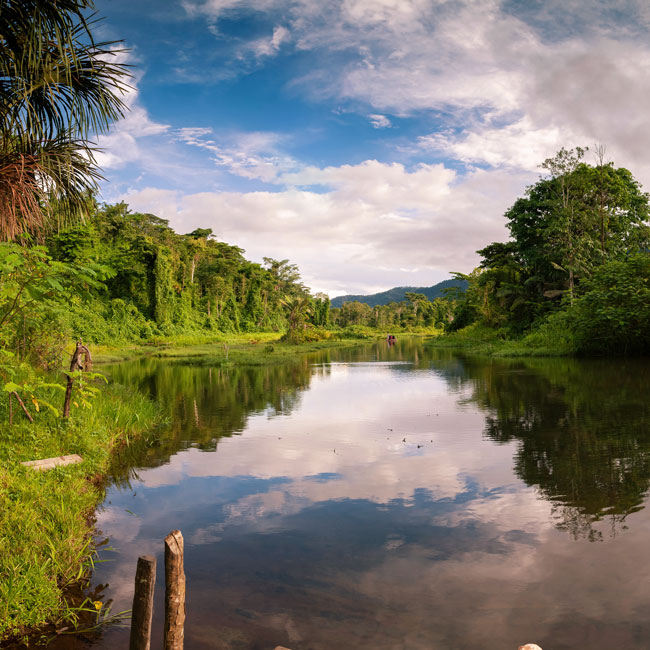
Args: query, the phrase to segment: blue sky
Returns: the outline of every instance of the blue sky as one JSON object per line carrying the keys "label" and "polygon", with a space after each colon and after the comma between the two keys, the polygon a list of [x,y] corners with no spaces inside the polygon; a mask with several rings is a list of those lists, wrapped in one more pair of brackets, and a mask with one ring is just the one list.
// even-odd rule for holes
{"label": "blue sky", "polygon": [[450,271],[468,272],[479,262],[475,250],[507,236],[502,212],[539,176],[539,164],[562,147],[605,145],[608,159],[629,168],[646,187],[650,186],[650,131],[646,114],[650,96],[650,5],[644,0],[452,0],[96,0],[102,37],[124,40],[134,72],[129,114],[100,139],[98,160],[104,170],[103,197],[108,203],[124,199],[134,210],[156,213],[181,233],[209,226],[221,240],[243,247],[251,260],[269,256],[298,263],[308,287],[331,294],[376,292],[396,285],[428,286],[448,277]]}

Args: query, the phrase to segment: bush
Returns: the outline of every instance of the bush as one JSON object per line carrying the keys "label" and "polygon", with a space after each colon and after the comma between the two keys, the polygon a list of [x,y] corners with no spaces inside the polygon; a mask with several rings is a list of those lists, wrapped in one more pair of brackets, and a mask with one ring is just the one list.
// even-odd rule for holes
{"label": "bush", "polygon": [[377,338],[377,331],[369,327],[361,325],[351,325],[342,329],[338,334],[340,338],[349,338],[368,339]]}
{"label": "bush", "polygon": [[295,344],[314,342],[331,338],[331,332],[323,329],[308,326],[304,328],[297,328],[288,331],[281,337],[280,341]]}
{"label": "bush", "polygon": [[590,280],[583,282],[581,288],[583,292],[568,312],[569,321],[567,325],[575,331],[575,344],[577,352],[587,354],[650,354],[650,254],[638,254],[623,261],[609,262],[598,269]]}
{"label": "bush", "polygon": [[576,351],[576,343],[571,314],[566,310],[562,310],[548,315],[540,324],[537,328],[533,330],[524,338],[522,342],[524,346],[540,350],[545,350],[552,354],[570,354]]}

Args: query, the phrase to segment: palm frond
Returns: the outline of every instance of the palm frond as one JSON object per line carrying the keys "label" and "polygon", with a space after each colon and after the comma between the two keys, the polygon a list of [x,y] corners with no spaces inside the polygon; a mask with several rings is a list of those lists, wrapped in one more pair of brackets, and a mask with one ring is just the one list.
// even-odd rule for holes
{"label": "palm frond", "polygon": [[126,108],[122,96],[128,91],[129,67],[124,63],[119,42],[93,40],[92,30],[97,21],[92,0],[0,0],[0,239],[13,239],[22,233],[37,234],[43,230],[55,205],[72,219],[77,218],[87,199],[88,192],[94,189],[100,176],[95,164],[90,137],[107,130],[110,124],[124,115]]}
{"label": "palm frond", "polygon": [[21,140],[15,140],[11,146],[0,148],[0,240],[9,241],[26,232],[38,239],[52,225],[63,225],[60,220],[53,222],[52,214],[63,215],[67,224],[83,220],[89,193],[96,189],[98,181],[101,177],[96,169],[92,155],[85,143],[76,141],[65,134],[55,139],[27,147]]}

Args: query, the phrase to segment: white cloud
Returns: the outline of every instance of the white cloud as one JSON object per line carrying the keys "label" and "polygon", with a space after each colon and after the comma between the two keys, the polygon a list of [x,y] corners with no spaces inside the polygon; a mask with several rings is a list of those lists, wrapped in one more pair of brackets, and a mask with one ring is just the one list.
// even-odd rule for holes
{"label": "white cloud", "polygon": [[[279,176],[278,181],[290,186],[274,192],[204,192],[185,195],[153,188],[131,192],[123,197],[134,209],[152,211],[166,219],[180,232],[187,232],[197,227],[211,227],[220,238],[243,247],[251,258],[261,260],[263,256],[287,258],[298,264],[307,283],[313,289],[333,293],[373,290],[401,284],[426,286],[441,280],[452,270],[468,272],[478,261],[475,251],[493,240],[503,240],[506,236],[502,214],[530,179],[530,175],[518,175],[511,172],[476,170],[461,178],[443,165],[421,165],[409,172],[402,164],[366,161],[358,165],[321,168],[312,167]],[[320,192],[311,190],[312,185],[326,189]]]}
{"label": "white cloud", "polygon": [[[96,140],[99,150],[94,157],[101,168],[110,169],[118,167],[141,160],[142,154],[138,141],[140,138],[163,134],[169,130],[169,125],[156,122],[151,119],[147,111],[140,103],[138,97],[138,89],[139,75],[136,74],[131,81],[127,90],[122,99],[127,108],[125,116],[113,124],[108,133],[97,136]],[[135,56],[129,52],[121,51],[116,55],[120,63],[134,64]]]}
{"label": "white cloud", "polygon": [[389,118],[383,115],[379,114],[369,114],[368,117],[373,127],[379,129],[384,128],[388,128],[392,126],[391,122]]}
{"label": "white cloud", "polygon": [[[432,150],[441,152],[454,159],[469,163],[484,163],[493,167],[505,166],[533,171],[538,170],[541,162],[553,152],[569,142],[559,127],[552,127],[535,129],[529,118],[524,118],[501,128],[488,126],[471,130],[464,130],[459,135],[451,131],[435,133],[417,138],[422,150]],[[584,136],[573,141],[577,144],[584,143]]]}
{"label": "white cloud", "polygon": [[[391,114],[406,116],[418,111],[443,111],[462,132],[459,137],[431,137],[427,144],[441,146],[441,152],[469,161],[530,169],[562,147],[604,142],[612,154],[622,158],[622,164],[645,166],[650,137],[641,108],[650,102],[650,47],[642,36],[648,25],[648,7],[639,0],[622,0],[616,3],[551,2],[518,7],[496,0],[335,0],[324,3],[313,0],[213,0],[193,4],[193,10],[217,20],[227,12],[264,12],[273,17],[281,16],[297,50],[316,53],[311,71],[293,82],[317,99],[328,97],[351,100],[375,109],[365,113],[377,128],[386,127]],[[347,52],[336,67],[328,53]],[[501,134],[506,145],[501,151],[497,143]],[[274,51],[273,40],[265,43],[269,52]]]}
{"label": "white cloud", "polygon": [[[223,16],[267,15],[269,32],[243,43],[236,56],[264,58],[287,52],[312,55],[310,73],[292,84],[317,100],[333,99],[347,111],[357,111],[379,130],[392,126],[392,116],[431,117],[436,129],[428,128],[395,146],[395,155],[412,159],[440,157],[466,164],[468,172],[452,172],[451,166],[393,163],[370,160],[354,165],[307,166],[288,152],[295,143],[281,134],[258,131],[246,133],[187,127],[172,130],[151,120],[132,94],[132,114],[101,142],[107,149],[100,162],[111,168],[130,161],[161,167],[161,158],[143,152],[143,136],[167,134],[178,143],[209,153],[214,167],[203,165],[207,191],[171,194],[152,185],[124,193],[135,209],[156,211],[183,232],[198,226],[212,227],[225,240],[243,246],[255,260],[267,254],[298,262],[309,285],[333,293],[374,291],[398,284],[432,284],[451,270],[469,271],[478,261],[474,251],[506,235],[502,213],[535,177],[540,163],[563,146],[605,144],[616,164],[629,167],[644,185],[650,185],[650,135],[642,108],[650,102],[650,46],[631,29],[615,28],[604,19],[608,3],[551,2],[519,9],[519,14],[508,13],[500,0],[329,0],[211,0],[184,4],[190,14],[216,25]],[[618,3],[630,16],[644,13],[642,2]],[[232,187],[232,176],[238,177],[238,189],[247,180],[256,191],[215,191]],[[563,21],[550,40],[548,33],[562,11]]]}
{"label": "white cloud", "polygon": [[213,154],[213,160],[216,166],[224,169],[230,173],[249,179],[256,179],[265,182],[274,182],[281,173],[293,170],[297,167],[296,161],[282,152],[279,147],[282,138],[279,134],[264,132],[248,132],[244,133],[232,132],[218,136],[213,133],[212,129],[187,127],[179,129],[176,134],[177,138],[186,144],[206,150]]}
{"label": "white cloud", "polygon": [[275,26],[271,39],[265,38],[258,39],[252,42],[250,46],[255,55],[259,58],[267,56],[271,56],[278,53],[283,43],[289,40],[290,36],[289,30],[283,26]]}

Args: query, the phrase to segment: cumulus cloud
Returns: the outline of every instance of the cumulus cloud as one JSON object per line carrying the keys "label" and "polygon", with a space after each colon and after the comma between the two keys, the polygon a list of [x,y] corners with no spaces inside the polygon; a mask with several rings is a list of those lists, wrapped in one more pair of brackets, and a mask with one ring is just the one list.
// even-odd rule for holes
{"label": "cumulus cloud", "polygon": [[[335,0],[325,3],[312,0],[209,0],[191,4],[193,12],[216,20],[230,12],[281,15],[297,51],[316,53],[311,71],[293,83],[317,99],[328,97],[359,102],[376,110],[366,113],[376,128],[386,127],[391,114],[406,116],[418,111],[442,111],[462,132],[454,138],[433,136],[426,141],[429,147],[440,145],[440,151],[463,160],[529,169],[564,145],[606,143],[611,154],[622,157],[621,164],[644,166],[650,134],[643,126],[643,112],[638,109],[650,101],[650,51],[645,34],[649,22],[647,5],[639,0],[621,0],[615,3],[552,2],[520,5],[493,0],[478,3],[468,0]],[[330,54],[347,52],[335,67]],[[507,145],[500,152],[496,142],[502,133]],[[273,39],[259,46],[274,51]]]}
{"label": "cumulus cloud", "polygon": [[369,114],[368,117],[373,127],[379,129],[384,128],[388,128],[392,126],[391,122],[389,118],[383,115],[379,114]]}
{"label": "cumulus cloud", "polygon": [[[377,129],[389,129],[395,115],[427,125],[387,151],[383,161],[316,166],[302,162],[285,135],[266,132],[228,132],[187,126],[174,129],[152,121],[133,95],[133,113],[105,138],[104,167],[115,167],[144,157],[141,143],[146,135],[166,135],[184,147],[209,153],[214,179],[205,190],[170,193],[154,185],[129,191],[124,197],[137,209],[155,211],[183,231],[199,226],[213,228],[223,239],[242,245],[254,259],[269,254],[299,263],[309,285],[333,293],[368,292],[400,284],[432,284],[451,270],[469,271],[478,261],[474,251],[497,239],[506,238],[502,213],[535,177],[540,163],[563,146],[604,144],[616,164],[631,168],[642,184],[650,185],[649,136],[642,107],[650,103],[650,47],[637,29],[648,25],[648,10],[640,0],[620,0],[614,12],[607,2],[506,3],[499,0],[333,0],[200,0],[184,3],[188,15],[218,26],[220,20],[252,16],[266,27],[240,44],[233,55],[262,65],[266,59],[286,53],[310,56],[309,72],[292,77],[290,89],[318,101],[331,101],[363,116]],[[422,159],[446,159],[446,166],[419,164]],[[250,182],[250,191],[241,190],[243,181]],[[233,191],[232,176],[241,181]]]}
{"label": "cumulus cloud", "polygon": [[371,287],[384,288],[401,284],[426,286],[441,280],[452,270],[468,272],[478,261],[475,251],[493,240],[503,240],[506,236],[502,214],[530,177],[500,170],[475,170],[461,178],[443,165],[421,165],[410,171],[399,163],[388,164],[370,160],[360,164],[325,168],[307,167],[297,172],[283,174],[278,181],[288,186],[277,191],[180,193],[149,188],[129,193],[124,198],[134,209],[154,211],[183,233],[197,227],[211,227],[220,238],[241,245],[253,259],[261,260],[264,255],[290,259],[299,265],[308,286],[333,294]]}
{"label": "cumulus cloud", "polygon": [[[109,133],[97,136],[96,140],[99,150],[95,155],[96,162],[101,168],[108,169],[120,167],[128,163],[138,162],[143,155],[138,141],[143,137],[159,135],[169,131],[170,125],[159,123],[151,119],[145,107],[139,101],[138,83],[142,75],[136,73],[125,93],[121,98],[127,108],[125,116],[113,124]],[[135,58],[131,52],[120,51],[116,55],[121,63],[134,64]]]}

